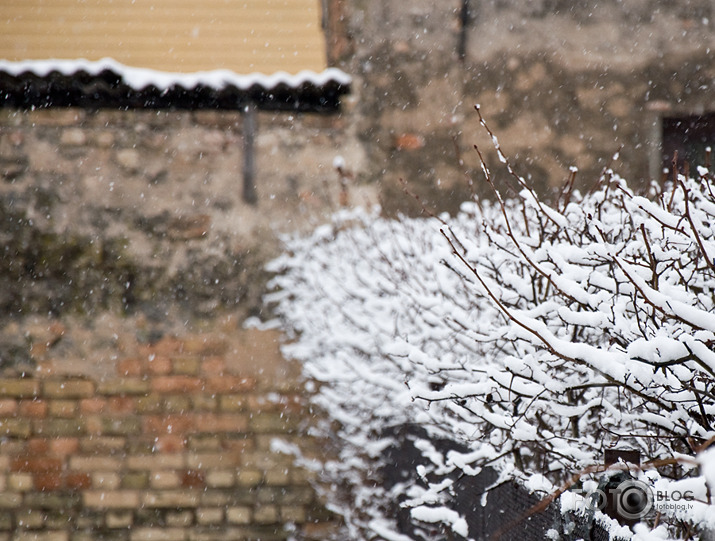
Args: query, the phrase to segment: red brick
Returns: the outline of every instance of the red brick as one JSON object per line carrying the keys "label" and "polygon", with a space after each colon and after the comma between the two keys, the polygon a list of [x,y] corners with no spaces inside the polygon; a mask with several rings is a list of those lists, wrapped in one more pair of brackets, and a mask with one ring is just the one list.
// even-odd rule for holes
{"label": "red brick", "polygon": [[128,396],[113,396],[108,399],[108,411],[114,414],[129,414],[135,412],[136,408],[136,403],[135,398]]}
{"label": "red brick", "polygon": [[99,413],[103,412],[107,404],[105,399],[96,397],[90,398],[82,399],[79,404],[80,412],[85,414],[90,413],[90,414]]}
{"label": "red brick", "polygon": [[172,369],[172,362],[170,358],[164,355],[158,355],[152,354],[147,359],[144,365],[147,373],[155,375],[167,375],[171,373]]}
{"label": "red brick", "polygon": [[421,135],[417,134],[409,133],[404,134],[400,135],[395,138],[395,148],[402,150],[417,150],[424,147],[425,143],[424,139]]}
{"label": "red brick", "polygon": [[178,415],[152,416],[146,416],[143,420],[143,432],[146,434],[182,434],[192,431],[195,427],[195,418],[191,415]]}
{"label": "red brick", "polygon": [[12,399],[0,399],[0,416],[11,416],[17,413],[18,408],[18,404],[16,400]]}
{"label": "red brick", "polygon": [[50,400],[48,404],[49,408],[48,413],[50,417],[63,418],[72,418],[76,416],[78,404],[73,400]]}
{"label": "red brick", "polygon": [[58,472],[62,469],[63,461],[57,458],[43,457],[32,458],[28,457],[24,458],[17,458],[12,461],[11,470],[15,472],[38,473]]}
{"label": "red brick", "polygon": [[240,454],[254,449],[255,444],[253,439],[225,439],[222,443],[224,449],[230,452],[236,452]]}
{"label": "red brick", "polygon": [[130,376],[140,376],[142,373],[142,364],[140,360],[136,358],[127,358],[120,361],[117,366],[117,371],[118,375],[127,377]]}
{"label": "red brick", "polygon": [[65,485],[68,489],[75,490],[83,490],[91,488],[92,484],[91,475],[88,473],[71,472],[66,475],[65,480]]}
{"label": "red brick", "polygon": [[213,393],[224,393],[248,391],[254,388],[256,383],[254,379],[250,378],[230,375],[224,375],[222,376],[215,376],[207,377],[206,382],[206,391]]}
{"label": "red brick", "polygon": [[165,355],[169,356],[173,354],[183,353],[184,347],[184,342],[176,337],[170,336],[165,336],[152,346],[153,351],[160,355]]}
{"label": "red brick", "polygon": [[54,455],[63,457],[76,454],[79,449],[79,439],[72,437],[63,437],[59,438],[56,438],[49,441],[50,452]]}
{"label": "red brick", "polygon": [[34,418],[42,418],[46,417],[48,409],[48,403],[42,400],[21,400],[19,404],[19,415],[23,417]]}
{"label": "red brick", "polygon": [[225,373],[226,367],[226,363],[224,358],[218,357],[210,357],[203,360],[201,366],[201,372],[206,375],[215,376],[221,375]]}
{"label": "red brick", "polygon": [[182,436],[175,434],[164,434],[156,437],[154,446],[157,451],[161,453],[178,453],[184,451],[186,446],[186,439]]}
{"label": "red brick", "polygon": [[205,488],[205,473],[198,470],[188,470],[183,473],[182,478],[182,486],[186,488]]}
{"label": "red brick", "polygon": [[42,438],[33,438],[27,441],[27,453],[30,455],[47,455],[50,449],[49,440]]}
{"label": "red brick", "polygon": [[151,386],[154,391],[160,393],[180,393],[195,392],[201,390],[205,383],[200,379],[195,377],[180,375],[176,375],[174,376],[163,376],[155,377],[151,382]]}
{"label": "red brick", "polygon": [[36,473],[33,477],[33,483],[36,490],[41,492],[59,490],[63,487],[63,480],[61,472],[47,472],[45,473]]}

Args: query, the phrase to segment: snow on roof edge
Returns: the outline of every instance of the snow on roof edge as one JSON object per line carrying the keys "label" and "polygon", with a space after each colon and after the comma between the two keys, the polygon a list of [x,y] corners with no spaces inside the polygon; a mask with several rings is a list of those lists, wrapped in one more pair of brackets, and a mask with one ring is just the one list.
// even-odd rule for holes
{"label": "snow on roof edge", "polygon": [[271,74],[253,73],[244,75],[225,69],[214,70],[191,73],[176,73],[159,71],[145,68],[131,67],[120,63],[111,58],[104,58],[98,61],[79,59],[70,60],[58,59],[16,61],[0,60],[0,70],[14,76],[27,72],[43,77],[54,71],[67,76],[82,71],[92,75],[97,75],[103,71],[108,70],[120,75],[125,83],[138,91],[151,85],[163,90],[176,86],[192,88],[202,84],[218,90],[232,85],[240,89],[245,90],[256,84],[268,89],[273,88],[282,83],[292,88],[296,88],[306,83],[322,86],[332,81],[345,85],[351,84],[352,78],[348,74],[336,68],[328,68],[320,73],[304,70],[294,75],[281,71]]}

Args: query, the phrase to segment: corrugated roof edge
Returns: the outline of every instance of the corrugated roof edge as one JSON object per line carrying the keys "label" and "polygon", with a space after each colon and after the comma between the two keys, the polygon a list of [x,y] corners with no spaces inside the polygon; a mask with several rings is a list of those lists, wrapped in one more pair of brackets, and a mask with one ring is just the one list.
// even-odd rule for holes
{"label": "corrugated roof edge", "polygon": [[188,89],[204,86],[219,90],[232,86],[242,90],[247,90],[256,84],[268,90],[282,84],[292,88],[297,88],[307,83],[319,87],[332,83],[349,86],[352,80],[348,74],[336,68],[329,68],[319,73],[306,70],[293,74],[278,72],[271,74],[254,73],[242,75],[229,70],[214,70],[191,73],[174,73],[142,68],[127,66],[108,57],[97,61],[82,59],[67,60],[59,59],[15,61],[0,60],[0,71],[16,77],[24,73],[32,73],[40,77],[44,77],[55,71],[67,77],[79,72],[97,75],[104,71],[111,71],[122,77],[124,83],[134,89],[139,90],[152,86],[162,90],[178,86]]}

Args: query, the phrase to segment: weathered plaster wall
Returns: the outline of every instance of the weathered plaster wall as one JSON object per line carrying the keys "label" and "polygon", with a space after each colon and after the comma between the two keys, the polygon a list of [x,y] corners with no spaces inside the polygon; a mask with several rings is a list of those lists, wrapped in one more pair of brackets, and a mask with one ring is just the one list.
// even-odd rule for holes
{"label": "weathered plaster wall", "polygon": [[[258,203],[250,206],[242,201],[243,129],[242,115],[238,112],[90,111],[75,109],[51,109],[31,111],[0,110],[0,231],[8,257],[3,264],[3,276],[19,286],[0,291],[0,305],[4,316],[34,311],[58,313],[74,307],[90,313],[95,307],[120,307],[127,311],[148,310],[160,317],[171,303],[184,306],[193,314],[211,314],[220,306],[258,310],[264,280],[263,264],[277,248],[276,233],[305,228],[320,222],[339,205],[340,177],[332,163],[339,154],[353,167],[362,167],[365,152],[352,135],[352,128],[343,116],[259,114],[255,148]],[[370,194],[354,193],[357,199]]]}
{"label": "weathered plaster wall", "polygon": [[[369,168],[363,171],[364,178],[378,178],[387,193],[399,194],[399,177],[418,187],[432,205],[450,208],[468,194],[462,170],[476,171],[477,161],[472,145],[491,148],[472,108],[476,102],[520,172],[543,190],[565,178],[570,165],[580,167],[582,183],[589,186],[621,144],[623,148],[617,170],[630,179],[643,182],[659,171],[659,116],[715,110],[713,83],[715,79],[715,8],[710,0],[689,0],[675,3],[663,0],[562,2],[556,1],[470,0],[464,59],[459,57],[461,0],[434,3],[423,0],[410,2],[363,0],[344,6],[355,55],[342,57],[343,67],[356,77],[358,133],[367,148]],[[390,207],[402,206],[408,199],[386,198]],[[496,156],[489,156],[490,164],[497,166]],[[458,166],[458,156],[464,159],[465,167]]]}

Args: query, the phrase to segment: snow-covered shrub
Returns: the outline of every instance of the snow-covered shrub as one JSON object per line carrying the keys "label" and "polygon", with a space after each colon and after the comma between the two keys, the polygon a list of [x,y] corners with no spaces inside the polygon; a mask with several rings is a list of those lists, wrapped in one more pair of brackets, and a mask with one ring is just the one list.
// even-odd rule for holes
{"label": "snow-covered shrub", "polygon": [[[593,475],[607,448],[624,446],[639,450],[647,463],[637,476],[656,490],[688,487],[695,499],[688,508],[664,509],[657,535],[641,523],[635,536],[687,537],[690,527],[715,529],[715,512],[702,470],[713,453],[701,453],[715,438],[715,200],[709,171],[700,167],[695,178],[678,177],[661,189],[654,185],[646,196],[637,195],[611,170],[606,171],[595,189],[581,196],[568,185],[554,204],[546,204],[513,170],[493,138],[516,197],[504,200],[495,186],[496,200],[464,203],[458,216],[387,220],[376,212],[344,211],[310,236],[287,239],[285,255],[272,263],[277,291],[270,297],[285,328],[294,335],[285,352],[304,361],[306,374],[321,383],[315,399],[336,422],[340,458],[325,466],[328,476],[350,490],[342,508],[356,536],[389,535],[390,505],[397,496],[382,489],[378,474],[384,448],[393,443],[389,427],[418,423],[430,437],[451,439],[468,451],[440,453],[426,439],[416,444],[432,465],[415,473],[431,482],[429,490],[397,485],[391,490],[406,492],[414,519],[445,524],[458,535],[469,536],[463,519],[450,510],[449,473],[473,475],[486,465],[554,498],[562,494],[559,484]],[[578,509],[579,496],[564,492],[563,509]],[[493,174],[483,165],[487,182],[494,185]]]}

